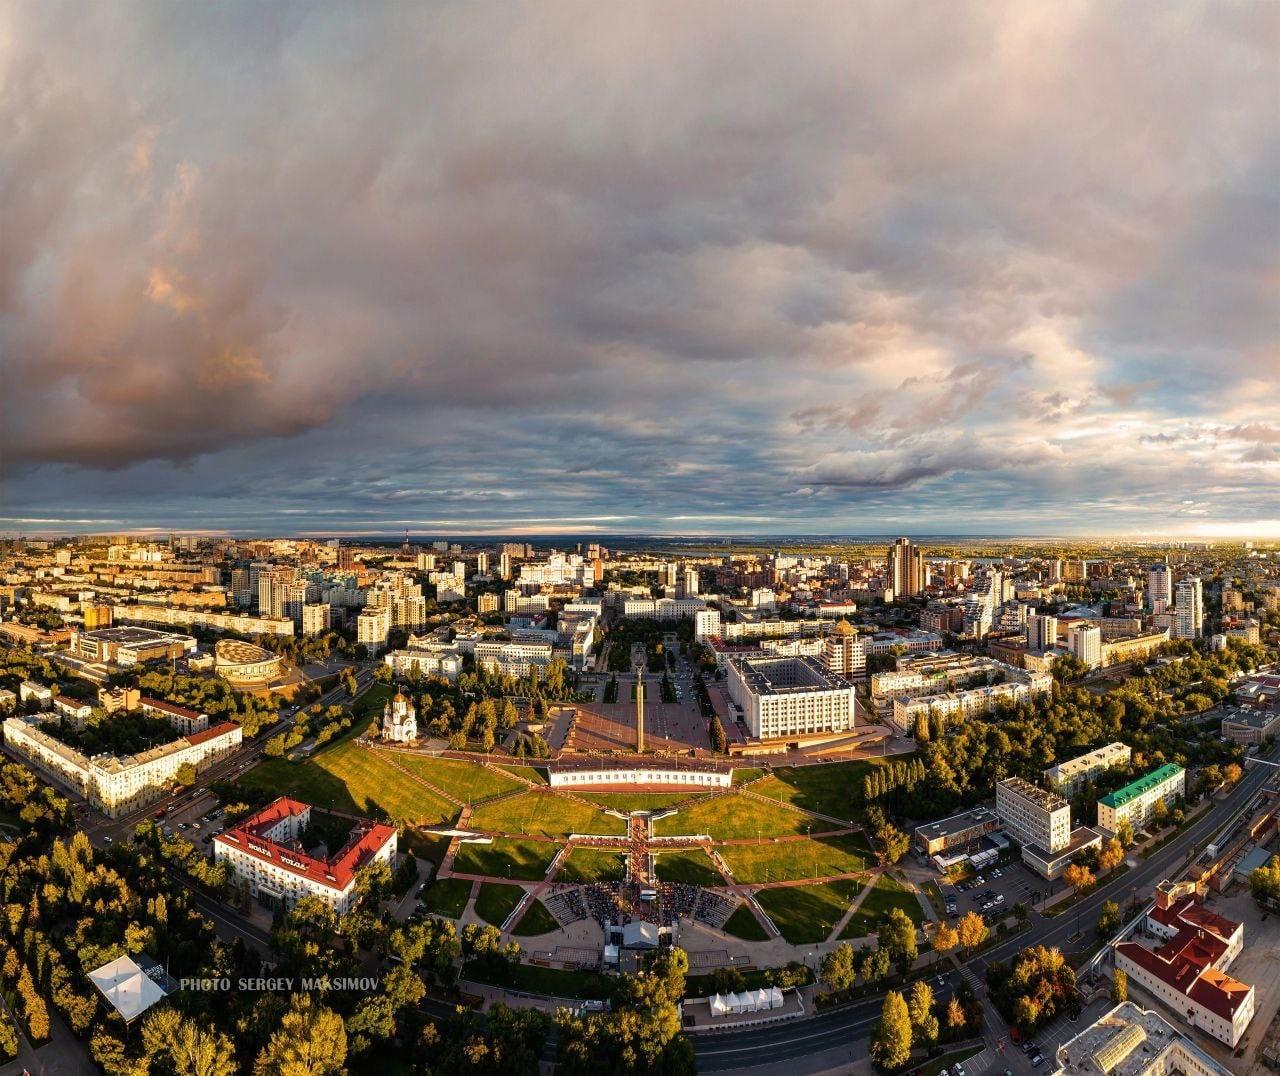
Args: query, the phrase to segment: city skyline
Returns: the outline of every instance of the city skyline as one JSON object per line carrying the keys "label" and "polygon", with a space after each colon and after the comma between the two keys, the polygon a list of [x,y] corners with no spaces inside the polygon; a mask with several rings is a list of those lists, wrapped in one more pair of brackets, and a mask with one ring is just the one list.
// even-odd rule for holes
{"label": "city skyline", "polygon": [[913,26],[894,5],[737,8],[542,6],[253,7],[103,8],[16,4],[0,11],[0,121],[11,134],[0,162],[7,225],[0,236],[0,535],[124,531],[329,535],[659,534],[1280,537],[1278,250],[1277,10],[1273,5],[1128,5],[935,5]]}

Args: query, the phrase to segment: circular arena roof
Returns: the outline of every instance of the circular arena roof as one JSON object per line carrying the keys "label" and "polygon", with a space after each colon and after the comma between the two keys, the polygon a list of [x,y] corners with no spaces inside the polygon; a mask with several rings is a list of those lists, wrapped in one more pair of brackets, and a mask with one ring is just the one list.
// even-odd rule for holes
{"label": "circular arena roof", "polygon": [[274,653],[256,645],[238,640],[222,640],[216,643],[215,652],[217,666],[232,665],[250,665],[270,662],[278,660]]}

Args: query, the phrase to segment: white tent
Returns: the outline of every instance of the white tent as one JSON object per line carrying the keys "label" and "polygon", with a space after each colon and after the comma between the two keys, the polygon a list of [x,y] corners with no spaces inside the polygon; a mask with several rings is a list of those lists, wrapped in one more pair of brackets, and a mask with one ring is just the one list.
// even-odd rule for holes
{"label": "white tent", "polygon": [[770,1009],[770,998],[769,991],[763,988],[751,992],[751,1007],[750,1011],[758,1011]]}
{"label": "white tent", "polygon": [[769,988],[768,992],[769,996],[769,1008],[778,1008],[784,1006],[784,998],[782,989],[776,986]]}
{"label": "white tent", "polygon": [[712,1016],[722,1016],[731,1013],[731,1008],[728,997],[723,997],[718,994],[714,994],[710,1000],[710,1009]]}
{"label": "white tent", "polygon": [[164,990],[145,973],[132,958],[125,955],[90,973],[90,979],[108,1001],[128,1023],[166,996]]}
{"label": "white tent", "polygon": [[732,1013],[738,1014],[748,1011],[748,995],[734,993],[729,995],[729,999]]}

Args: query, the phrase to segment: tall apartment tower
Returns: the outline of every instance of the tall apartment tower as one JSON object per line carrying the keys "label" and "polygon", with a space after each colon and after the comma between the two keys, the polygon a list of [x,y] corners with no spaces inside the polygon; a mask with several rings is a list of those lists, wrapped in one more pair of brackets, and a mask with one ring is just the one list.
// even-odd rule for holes
{"label": "tall apartment tower", "polygon": [[909,538],[898,538],[888,552],[886,563],[889,585],[895,596],[915,596],[924,590],[924,565],[919,549],[913,545]]}
{"label": "tall apartment tower", "polygon": [[499,556],[499,563],[498,574],[503,579],[511,579],[512,573],[511,554],[506,551],[502,551]]}
{"label": "tall apartment tower", "polygon": [[1057,646],[1058,622],[1056,616],[1032,615],[1027,618],[1027,650],[1035,652],[1040,652]]}
{"label": "tall apartment tower", "polygon": [[476,555],[476,573],[483,575],[487,575],[489,570],[489,554],[486,552],[478,552]]}
{"label": "tall apartment tower", "polygon": [[1201,638],[1203,625],[1203,605],[1202,582],[1199,577],[1190,577],[1179,582],[1176,587],[1176,608],[1175,637],[1181,639],[1195,640]]}
{"label": "tall apartment tower", "polygon": [[700,586],[699,571],[695,568],[690,566],[684,568],[683,575],[683,580],[684,596],[689,597],[696,596],[699,592]]}
{"label": "tall apartment tower", "polygon": [[1167,564],[1160,564],[1152,567],[1147,574],[1147,597],[1149,606],[1154,613],[1164,613],[1173,601],[1174,595],[1173,575]]}

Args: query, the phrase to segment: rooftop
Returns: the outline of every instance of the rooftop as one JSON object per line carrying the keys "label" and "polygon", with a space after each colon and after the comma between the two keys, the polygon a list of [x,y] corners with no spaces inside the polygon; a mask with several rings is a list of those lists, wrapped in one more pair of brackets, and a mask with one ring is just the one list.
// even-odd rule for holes
{"label": "rooftop", "polygon": [[397,833],[394,827],[359,818],[345,847],[326,860],[311,856],[293,842],[285,843],[274,841],[265,835],[283,820],[310,811],[312,806],[288,797],[280,798],[214,838],[215,843],[233,847],[258,859],[276,864],[290,872],[332,890],[343,892],[353,883],[356,872],[370,861]]}
{"label": "rooftop", "polygon": [[1123,787],[1100,798],[1099,803],[1115,809],[1122,806],[1150,791],[1182,771],[1182,767],[1172,764],[1166,764]]}
{"label": "rooftop", "polygon": [[[1057,1058],[1063,1073],[1085,1076],[1141,1076],[1145,1073],[1163,1073],[1173,1070],[1194,1071],[1212,1076],[1228,1076],[1228,1072],[1156,1012],[1142,1009],[1130,1001],[1116,1007],[1060,1047]],[[1179,1053],[1192,1060],[1191,1064],[1175,1055]]]}
{"label": "rooftop", "polygon": [[1058,793],[1040,788],[1021,778],[1014,777],[997,782],[997,789],[1002,787],[1031,802],[1046,811],[1054,811],[1068,807],[1067,801]]}

